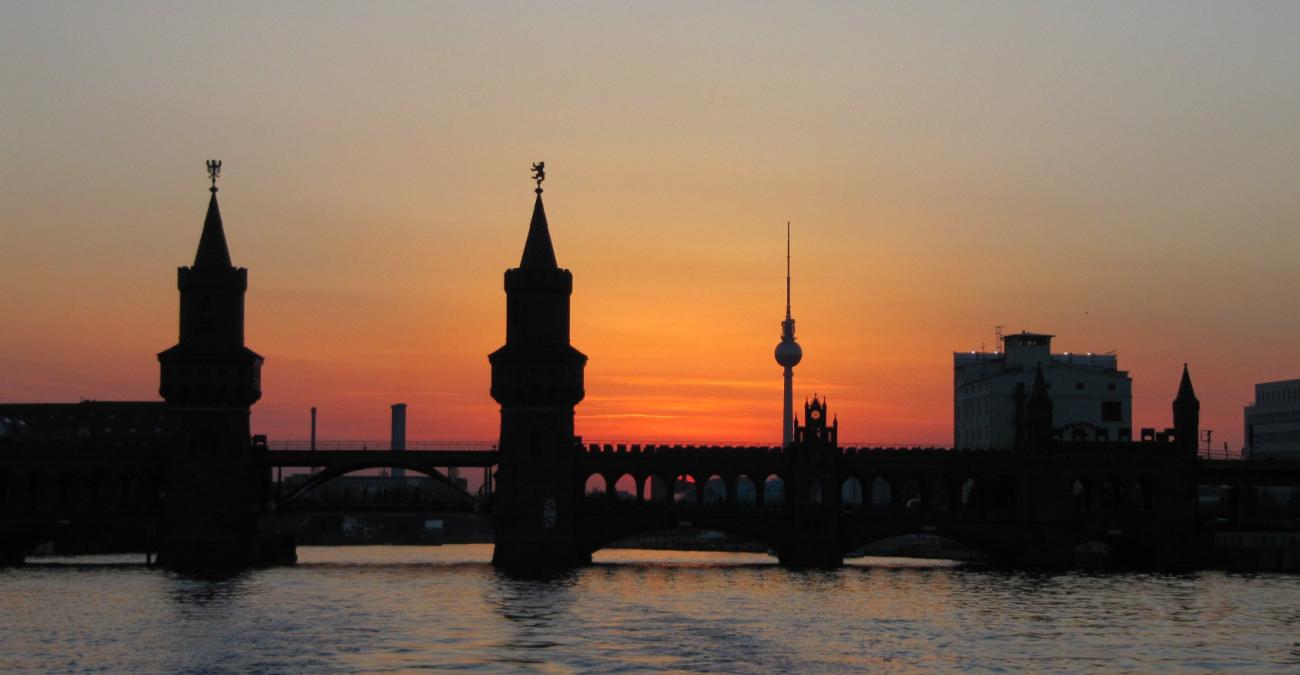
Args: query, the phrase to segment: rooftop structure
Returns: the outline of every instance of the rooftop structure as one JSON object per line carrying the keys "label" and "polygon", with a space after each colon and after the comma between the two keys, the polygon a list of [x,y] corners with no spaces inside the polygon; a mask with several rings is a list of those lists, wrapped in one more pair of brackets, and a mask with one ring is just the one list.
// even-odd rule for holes
{"label": "rooftop structure", "polygon": [[1126,371],[1118,370],[1116,354],[1078,353],[1051,353],[1052,334],[1022,332],[1004,336],[1002,352],[954,352],[954,444],[958,447],[1012,447],[1016,441],[1017,421],[1032,390],[1036,372],[1041,369],[1044,390],[1052,403],[1052,436],[1066,441],[1129,440],[1131,436],[1131,379]]}

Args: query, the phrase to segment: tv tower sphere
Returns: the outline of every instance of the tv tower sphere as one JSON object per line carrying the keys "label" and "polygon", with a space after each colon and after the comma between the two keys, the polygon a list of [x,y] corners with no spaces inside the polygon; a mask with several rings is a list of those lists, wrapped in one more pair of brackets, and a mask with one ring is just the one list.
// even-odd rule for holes
{"label": "tv tower sphere", "polygon": [[788,341],[784,339],[778,344],[775,350],[775,358],[778,364],[787,368],[791,368],[799,364],[802,358],[802,349],[791,337]]}

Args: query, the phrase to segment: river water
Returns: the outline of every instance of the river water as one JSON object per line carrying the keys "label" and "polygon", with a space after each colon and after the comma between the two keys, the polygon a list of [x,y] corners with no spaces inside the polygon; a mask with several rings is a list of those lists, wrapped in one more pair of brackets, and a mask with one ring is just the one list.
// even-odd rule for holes
{"label": "river water", "polygon": [[27,567],[0,569],[0,671],[226,672],[454,670],[623,671],[662,670],[754,672],[872,670],[1157,670],[1224,669],[1300,671],[1300,577],[1268,574],[1029,573],[960,567],[954,564],[879,558],[861,560],[835,571],[788,572],[766,555],[623,550],[599,552],[594,565],[542,579],[511,577],[489,566],[490,545],[432,547],[302,547],[298,566],[253,570],[223,578],[204,578],[145,568],[138,557],[39,558]]}

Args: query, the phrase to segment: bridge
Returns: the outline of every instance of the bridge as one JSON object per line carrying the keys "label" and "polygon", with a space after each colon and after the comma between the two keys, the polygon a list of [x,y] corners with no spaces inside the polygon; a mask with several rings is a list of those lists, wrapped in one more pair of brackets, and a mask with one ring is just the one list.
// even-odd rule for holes
{"label": "bridge", "polygon": [[[995,561],[1024,566],[1070,564],[1081,545],[1104,549],[1128,564],[1183,567],[1217,563],[1217,550],[1250,539],[1300,568],[1300,462],[1258,462],[1198,458],[1199,406],[1186,368],[1172,409],[1172,427],[1139,441],[1093,442],[1064,440],[1039,370],[1029,395],[1016,398],[1014,446],[985,449],[843,447],[824,401],[810,401],[790,443],[769,447],[583,443],[574,428],[575,407],[584,399],[586,356],[572,346],[568,330],[573,274],[557,265],[539,189],[520,265],[505,272],[506,343],[490,355],[492,397],[500,406],[500,436],[492,443],[412,443],[399,453],[373,442],[271,443],[251,434],[250,409],[260,398],[263,357],[244,346],[246,271],[231,264],[214,188],[193,266],[179,268],[180,341],[159,355],[161,403],[144,403],[130,424],[78,429],[57,436],[0,435],[0,562],[21,562],[35,544],[51,539],[155,552],[161,565],[287,564],[295,559],[294,532],[284,525],[283,514],[396,512],[436,508],[490,510],[495,519],[494,563],[506,567],[587,564],[593,552],[627,537],[667,529],[694,528],[735,534],[761,543],[789,566],[834,566],[867,543],[906,534],[941,535],[984,551]],[[387,467],[425,474],[455,499],[392,498],[329,501],[308,498],[342,477]],[[448,481],[447,468],[482,470],[484,490],[473,496]],[[283,471],[298,468],[309,474],[290,485]]]}

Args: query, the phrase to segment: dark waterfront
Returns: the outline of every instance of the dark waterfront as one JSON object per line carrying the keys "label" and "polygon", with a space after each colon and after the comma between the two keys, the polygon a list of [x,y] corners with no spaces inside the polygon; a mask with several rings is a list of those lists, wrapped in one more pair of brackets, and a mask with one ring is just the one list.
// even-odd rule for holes
{"label": "dark waterfront", "polygon": [[1293,672],[1300,668],[1300,581],[1296,576],[1207,572],[1183,574],[1074,572],[1045,574],[964,568],[947,563],[881,558],[854,560],[838,571],[798,572],[782,569],[768,555],[634,550],[601,551],[595,564],[543,580],[513,578],[489,565],[490,544],[434,547],[303,547],[298,566],[251,570],[223,579],[189,577],[140,565],[137,557],[35,558],[30,566],[0,570],[0,671],[227,672],[447,670],[451,669],[572,671],[651,670],[774,672],[857,669],[1033,671],[1103,669],[1155,670],[1236,669]]}

